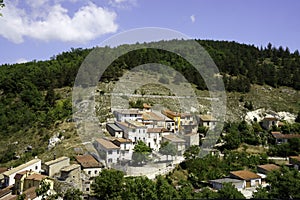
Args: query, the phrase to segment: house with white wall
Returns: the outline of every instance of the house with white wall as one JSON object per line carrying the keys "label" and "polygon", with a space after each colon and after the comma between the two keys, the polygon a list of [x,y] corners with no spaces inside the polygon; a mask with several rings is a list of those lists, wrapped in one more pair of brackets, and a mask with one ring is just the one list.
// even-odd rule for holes
{"label": "house with white wall", "polygon": [[230,177],[233,178],[237,179],[242,180],[244,181],[243,186],[243,188],[257,187],[257,186],[261,185],[261,176],[253,172],[246,170],[242,170],[238,171],[234,171],[230,172]]}
{"label": "house with white wall", "polygon": [[42,166],[45,172],[49,177],[53,177],[54,175],[59,173],[62,168],[70,165],[70,158],[68,157],[63,156],[58,158],[57,158],[53,160],[48,161],[43,164],[43,166]]}
{"label": "house with white wall", "polygon": [[131,120],[127,120],[124,122],[118,122],[117,120],[116,124],[124,131],[124,138],[129,139],[135,144],[138,140],[145,142],[146,144],[147,132],[147,126],[140,122]]}
{"label": "house with white wall", "polygon": [[157,127],[155,128],[148,128],[147,131],[147,136],[146,143],[149,147],[155,151],[158,151],[160,148],[162,140],[162,137],[171,133],[166,129],[161,127]]}
{"label": "house with white wall", "polygon": [[120,159],[120,147],[119,147],[112,142],[106,139],[102,138],[99,138],[95,140],[94,145],[99,154],[100,158],[103,159],[107,167],[109,167],[114,163],[118,163]]}
{"label": "house with white wall", "polygon": [[17,173],[24,171],[33,171],[39,173],[41,172],[41,160],[37,158],[34,159],[28,162],[23,164],[4,172],[3,174],[4,178],[4,185],[5,187],[13,185],[15,183],[15,179],[14,178]]}
{"label": "house with white wall", "polygon": [[122,110],[117,110],[113,111],[113,113],[115,117],[118,122],[125,122],[127,120],[134,120],[132,121],[141,120],[142,118],[142,112],[137,109],[120,109]]}
{"label": "house with white wall", "polygon": [[85,155],[81,155],[75,156],[76,161],[80,164],[81,168],[81,170],[85,172],[89,177],[94,177],[98,176],[100,172],[101,172],[104,167],[104,165],[96,160],[92,155],[87,154]]}
{"label": "house with white wall", "polygon": [[116,146],[120,147],[120,161],[128,161],[132,159],[132,155],[134,146],[132,142],[132,140],[123,138],[114,138],[116,139],[112,139],[112,141]]}
{"label": "house with white wall", "polygon": [[199,125],[202,126],[213,129],[216,125],[217,123],[217,121],[213,116],[209,115],[200,115],[199,118]]}

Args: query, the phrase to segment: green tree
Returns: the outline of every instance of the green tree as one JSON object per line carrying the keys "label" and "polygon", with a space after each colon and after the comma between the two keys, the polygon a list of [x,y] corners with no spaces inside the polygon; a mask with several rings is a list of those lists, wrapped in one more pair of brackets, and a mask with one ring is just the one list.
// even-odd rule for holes
{"label": "green tree", "polygon": [[224,183],[222,188],[218,191],[219,197],[219,198],[224,199],[245,199],[245,198],[242,193],[237,190],[231,183]]}
{"label": "green tree", "polygon": [[266,181],[270,184],[270,188],[268,192],[269,192],[270,198],[285,199],[299,199],[300,197],[300,192],[299,194],[300,188],[300,173],[299,171],[294,169],[290,169],[286,167],[281,167],[280,170],[276,170],[269,173],[268,174]]}
{"label": "green tree", "polygon": [[69,188],[63,195],[63,199],[66,200],[80,200],[82,199],[82,195],[83,193],[78,189],[73,188]]}
{"label": "green tree", "polygon": [[300,113],[299,111],[295,120],[295,122],[300,123]]}
{"label": "green tree", "polygon": [[184,156],[186,160],[194,159],[198,157],[200,153],[200,149],[201,150],[199,146],[195,145],[192,146],[191,146],[184,152]]}
{"label": "green tree", "polygon": [[44,180],[42,180],[42,182],[40,184],[39,189],[38,187],[35,191],[37,196],[41,196],[42,198],[42,200],[45,200],[48,195],[47,192],[49,191],[50,187],[50,183],[48,183]]}
{"label": "green tree", "polygon": [[122,199],[135,200],[142,200],[153,199],[153,200],[157,199],[157,195],[155,192],[155,182],[154,182],[146,177],[127,177],[129,178],[125,178],[124,184],[124,188],[121,195]]}
{"label": "green tree", "polygon": [[205,187],[201,189],[201,191],[194,194],[194,198],[197,199],[217,199],[219,198],[219,194],[218,193],[213,191],[209,188],[207,187]]}
{"label": "green tree", "polygon": [[174,187],[170,184],[169,184],[167,180],[160,175],[156,178],[156,193],[159,200],[167,200],[179,198],[178,193]]}
{"label": "green tree", "polygon": [[149,160],[149,156],[152,151],[153,150],[144,143],[144,142],[139,140],[135,146],[133,150],[134,150],[132,157],[133,164],[136,165],[142,165]]}
{"label": "green tree", "polygon": [[254,191],[252,198],[255,199],[269,199],[269,195],[268,191],[266,187],[261,187],[261,186],[255,190],[257,191],[255,193]]}
{"label": "green tree", "polygon": [[123,188],[124,178],[124,174],[123,172],[112,169],[104,169],[95,179],[92,185],[91,185],[93,192],[94,190],[93,196],[94,196],[99,199],[103,199],[107,200],[110,199],[115,199],[120,198],[122,190],[119,188]]}
{"label": "green tree", "polygon": [[159,153],[163,154],[164,155],[168,155],[175,156],[177,153],[177,149],[175,145],[171,143],[167,142],[163,142],[165,143],[162,143],[160,149],[159,148]]}

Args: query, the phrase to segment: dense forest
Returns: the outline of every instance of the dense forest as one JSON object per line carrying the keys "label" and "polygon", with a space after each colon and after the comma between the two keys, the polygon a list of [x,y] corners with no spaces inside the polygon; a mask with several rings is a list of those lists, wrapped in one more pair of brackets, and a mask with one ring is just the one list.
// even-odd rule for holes
{"label": "dense forest", "polygon": [[[34,61],[18,64],[5,64],[0,67],[0,136],[5,142],[5,138],[15,134],[24,135],[29,129],[44,135],[41,139],[41,144],[46,141],[49,135],[45,135],[48,129],[53,125],[55,121],[64,119],[72,114],[72,110],[71,99],[62,99],[54,93],[54,89],[73,86],[76,76],[78,70],[84,60],[93,49],[76,49],[72,48],[71,50],[52,57],[48,60],[44,61]],[[292,53],[286,48],[281,47],[276,48],[270,44],[264,48],[258,48],[252,45],[241,44],[234,42],[202,40],[195,40],[203,46],[213,59],[223,76],[225,87],[227,91],[235,91],[245,93],[249,91],[252,84],[266,84],[273,87],[288,86],[298,90],[300,87],[300,58],[298,50]],[[201,90],[207,89],[205,83],[199,74],[188,62],[176,54],[157,49],[149,48],[132,51],[116,59],[104,73],[100,81],[106,81],[117,80],[125,71],[142,64],[149,63],[159,63],[170,66],[183,74],[188,81],[195,84]],[[111,48],[107,47],[99,48],[98,53],[110,51],[119,51],[131,45],[122,45],[116,48]],[[11,159],[13,154],[4,158],[0,158],[0,162]],[[194,54],[195,49],[185,46],[186,49]],[[173,41],[161,41],[162,44]],[[134,44],[130,46],[138,46],[142,44]]]}

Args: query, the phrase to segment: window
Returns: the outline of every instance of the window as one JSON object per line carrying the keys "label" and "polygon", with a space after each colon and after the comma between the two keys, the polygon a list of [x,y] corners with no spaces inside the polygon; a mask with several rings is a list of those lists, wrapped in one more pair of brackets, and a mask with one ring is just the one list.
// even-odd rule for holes
{"label": "window", "polygon": [[108,163],[111,163],[112,161],[111,157],[109,160],[108,158]]}
{"label": "window", "polygon": [[112,154],[112,153],[111,149],[109,152],[108,150],[108,154]]}
{"label": "window", "polygon": [[89,188],[86,188],[86,191],[89,191]]}
{"label": "window", "polygon": [[35,166],[35,170],[39,169],[38,168],[38,166]]}
{"label": "window", "polygon": [[119,150],[117,150],[117,154],[119,154]]}
{"label": "window", "polygon": [[97,174],[98,172],[96,169],[94,173]]}
{"label": "window", "polygon": [[91,171],[88,171],[88,174],[91,175]]}

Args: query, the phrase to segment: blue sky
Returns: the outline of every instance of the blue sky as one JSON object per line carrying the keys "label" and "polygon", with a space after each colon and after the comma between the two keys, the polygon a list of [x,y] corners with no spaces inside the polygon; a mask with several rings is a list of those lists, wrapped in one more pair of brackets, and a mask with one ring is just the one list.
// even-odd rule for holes
{"label": "blue sky", "polygon": [[0,64],[22,62],[34,60],[45,60],[64,51],[68,51],[72,48],[88,48],[98,45],[104,40],[117,33],[135,28],[150,27],[157,27],[173,29],[191,37],[191,38],[236,41],[242,43],[266,46],[270,42],[276,46],[288,47],[292,51],[300,48],[300,1],[292,0],[198,0],[97,0],[90,1],[86,0],[4,0],[7,6],[0,11],[3,15],[0,19]]}

